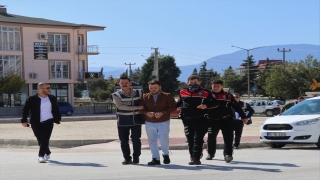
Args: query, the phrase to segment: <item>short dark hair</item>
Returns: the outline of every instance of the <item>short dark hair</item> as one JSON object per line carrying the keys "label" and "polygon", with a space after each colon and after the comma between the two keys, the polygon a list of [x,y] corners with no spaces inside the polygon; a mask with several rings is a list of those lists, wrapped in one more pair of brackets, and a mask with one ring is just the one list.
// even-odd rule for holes
{"label": "short dark hair", "polygon": [[196,75],[192,75],[188,77],[188,81],[191,80],[192,80],[196,79],[200,81],[199,77]]}
{"label": "short dark hair", "polygon": [[223,85],[223,81],[219,79],[215,80],[213,80],[212,84],[219,84]]}
{"label": "short dark hair", "polygon": [[161,85],[160,81],[159,81],[155,79],[152,80],[147,83],[152,85],[156,84],[160,86],[161,86]]}
{"label": "short dark hair", "polygon": [[301,96],[302,97],[297,98],[300,99],[305,99],[305,98]]}
{"label": "short dark hair", "polygon": [[120,80],[129,80],[127,81],[131,82],[130,78],[129,78],[126,76],[120,76]]}

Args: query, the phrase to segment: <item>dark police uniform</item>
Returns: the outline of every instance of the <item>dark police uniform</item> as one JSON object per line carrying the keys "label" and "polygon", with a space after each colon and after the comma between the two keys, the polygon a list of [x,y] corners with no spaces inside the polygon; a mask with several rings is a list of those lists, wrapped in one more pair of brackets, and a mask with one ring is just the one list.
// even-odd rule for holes
{"label": "dark police uniform", "polygon": [[219,107],[208,109],[209,119],[208,137],[207,146],[207,150],[209,155],[214,156],[216,152],[216,139],[220,129],[221,129],[223,135],[224,143],[224,151],[223,153],[226,159],[226,155],[232,157],[233,149],[232,145],[233,141],[233,120],[234,114],[232,108],[237,112],[238,112],[241,118],[245,120],[246,116],[238,103],[237,103],[232,94],[231,94],[226,91],[222,90],[221,92],[217,93],[211,91],[213,97],[217,99],[219,103]]}
{"label": "dark police uniform", "polygon": [[[133,148],[133,158],[136,159],[141,155],[141,125],[144,124],[145,120],[145,116],[144,115],[139,113],[138,109],[134,110],[122,110],[117,107],[116,115],[118,120],[118,133],[121,144],[121,148],[123,153],[124,158],[128,161],[130,161],[132,157],[130,155],[129,136],[130,136],[132,140]],[[131,95],[128,95],[123,92],[125,91],[120,90],[112,94],[111,98],[113,99],[116,97],[120,99],[121,100],[121,104],[127,106],[139,106],[142,94],[143,94],[142,90],[138,90],[132,89],[131,91]],[[130,135],[130,129],[131,131],[131,137]]]}
{"label": "dark police uniform", "polygon": [[[240,144],[241,137],[244,125],[240,117],[236,117],[234,121],[234,129],[235,133],[234,144],[235,148],[238,148]],[[255,112],[249,104],[242,101],[239,101],[239,104],[242,109],[246,115],[246,116],[249,120],[254,113]],[[248,125],[252,123],[252,122],[250,119],[247,124]]]}
{"label": "dark police uniform", "polygon": [[179,99],[177,103],[177,107],[181,107],[181,118],[183,122],[184,127],[184,131],[188,141],[189,151],[191,160],[198,160],[201,158],[202,152],[203,139],[208,130],[207,119],[203,116],[206,114],[207,110],[198,109],[197,106],[205,103],[208,107],[212,107],[217,105],[217,101],[213,97],[210,91],[200,87],[196,92],[190,92],[188,88],[182,89],[179,94]]}

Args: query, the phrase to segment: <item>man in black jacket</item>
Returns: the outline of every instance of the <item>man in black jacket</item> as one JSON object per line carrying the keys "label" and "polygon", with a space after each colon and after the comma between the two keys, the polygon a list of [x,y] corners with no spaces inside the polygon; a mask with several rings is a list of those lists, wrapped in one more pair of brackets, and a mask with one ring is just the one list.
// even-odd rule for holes
{"label": "man in black jacket", "polygon": [[[243,121],[241,121],[241,118],[237,112],[235,112],[234,125],[235,136],[234,141],[234,147],[235,149],[239,149],[240,142],[243,129],[244,125]],[[235,100],[239,103],[240,107],[242,108],[246,115],[248,119],[250,119],[252,115],[253,115],[255,111],[253,109],[249,104],[242,101],[240,101],[240,95],[237,93],[235,93],[234,96]],[[251,123],[253,122],[250,120],[245,124],[249,125],[249,121]]]}
{"label": "man in black jacket", "polygon": [[233,156],[233,118],[234,116],[233,109],[238,112],[240,116],[243,123],[247,123],[248,119],[239,105],[234,98],[233,95],[228,92],[223,90],[223,80],[214,80],[212,84],[212,95],[216,98],[219,103],[219,107],[208,109],[209,119],[208,138],[207,147],[208,155],[206,160],[212,160],[215,155],[216,151],[216,139],[220,129],[221,129],[223,135],[224,143],[224,158],[227,163],[230,163],[233,159],[232,154]]}
{"label": "man in black jacket", "polygon": [[218,105],[216,99],[212,95],[210,91],[202,88],[200,86],[201,83],[198,76],[193,75],[188,78],[188,87],[180,90],[179,95],[179,99],[177,103],[177,107],[181,107],[181,118],[183,122],[185,134],[187,138],[191,162],[189,162],[189,165],[200,165],[201,163],[200,159],[202,155],[202,151],[203,139],[208,130],[207,119],[204,115],[207,113],[207,109]]}
{"label": "man in black jacket", "polygon": [[[38,157],[39,155],[38,161],[41,163],[45,163],[50,157],[49,141],[53,128],[53,123],[60,124],[61,119],[61,115],[57,104],[57,100],[55,96],[49,94],[51,89],[49,84],[47,83],[40,82],[37,87],[38,91],[37,95],[30,96],[26,101],[22,111],[22,117],[21,122],[23,127],[29,127],[31,123],[31,127],[37,139],[38,143],[40,147]],[[30,114],[30,124],[28,122],[28,117]]]}

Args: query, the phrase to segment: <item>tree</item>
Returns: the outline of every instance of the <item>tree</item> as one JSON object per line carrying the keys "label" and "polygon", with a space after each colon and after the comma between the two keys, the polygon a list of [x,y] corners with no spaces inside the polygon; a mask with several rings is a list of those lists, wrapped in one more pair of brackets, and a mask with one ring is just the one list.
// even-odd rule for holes
{"label": "tree", "polygon": [[198,77],[198,73],[197,68],[194,68],[192,75],[197,75]]}
{"label": "tree", "polygon": [[[245,76],[242,76],[241,79],[241,83],[243,87],[241,88],[246,89],[247,94],[248,92],[248,72],[249,74],[249,81],[250,87],[254,86],[254,83],[258,75],[258,66],[254,63],[256,63],[254,60],[252,55],[245,60],[243,60],[244,62],[240,65],[243,66],[245,68],[246,68]],[[248,63],[249,65],[249,73],[248,70]],[[249,90],[250,92],[250,89]]]}
{"label": "tree", "polygon": [[138,82],[141,75],[141,70],[138,66],[138,68],[133,71],[132,70],[131,79],[133,81]]}
{"label": "tree", "polygon": [[22,79],[20,75],[17,74],[12,71],[5,75],[4,77],[0,78],[0,92],[8,94],[8,98],[9,104],[8,104],[11,108],[11,94],[14,94],[19,92],[26,84],[25,80]]}
{"label": "tree", "polygon": [[111,94],[109,91],[101,91],[99,94],[99,98],[102,100],[107,100]]}
{"label": "tree", "polygon": [[270,69],[271,69],[273,65],[270,62],[269,58],[266,59],[266,64],[263,70],[258,73],[258,77],[256,79],[255,84],[258,90],[257,93],[261,95],[265,96],[269,95],[266,92],[266,80],[270,75]]}
{"label": "tree", "polygon": [[234,92],[241,94],[245,92],[247,88],[244,89],[242,85],[241,84],[241,78],[232,67],[233,66],[229,66],[228,68],[224,70],[223,76],[220,78],[222,79],[224,83],[224,87],[229,88],[235,89],[234,90]]}
{"label": "tree", "polygon": [[[176,65],[174,57],[169,55],[168,55],[160,57],[159,60],[159,65],[158,63],[159,71],[159,82],[160,80],[162,86],[162,90],[166,92],[173,93],[178,88],[179,82],[177,79],[180,76],[181,72],[178,66]],[[152,75],[154,64],[154,56],[152,55],[146,59],[146,63],[144,63],[141,69],[141,74],[138,82],[140,83],[143,88],[145,92],[149,92],[148,87],[148,82],[156,77]]]}
{"label": "tree", "polygon": [[74,88],[74,97],[81,98],[82,96],[82,92],[81,91],[75,83]]}
{"label": "tree", "polygon": [[266,86],[265,90],[268,95],[277,97],[282,100],[289,99],[295,99],[300,96],[304,95],[306,91],[310,91],[309,87],[312,82],[312,79],[320,79],[320,62],[316,59],[315,59],[309,54],[306,59],[295,62],[289,62],[285,65],[276,65],[272,67],[269,72],[269,76],[266,79]]}

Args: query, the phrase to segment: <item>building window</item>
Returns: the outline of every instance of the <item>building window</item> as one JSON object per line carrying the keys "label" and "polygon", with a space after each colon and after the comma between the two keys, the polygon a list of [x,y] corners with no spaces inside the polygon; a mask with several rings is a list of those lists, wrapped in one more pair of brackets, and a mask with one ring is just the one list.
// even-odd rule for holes
{"label": "building window", "polygon": [[68,52],[68,35],[64,34],[49,34],[48,36],[49,38],[50,52]]}
{"label": "building window", "polygon": [[50,78],[53,79],[69,79],[69,62],[67,61],[51,61],[50,64]]}
{"label": "building window", "polygon": [[22,72],[22,63],[21,56],[4,55],[0,55],[0,77],[4,77],[5,76],[10,72],[12,71],[16,73],[21,76]]}
{"label": "building window", "polygon": [[21,51],[21,41],[20,28],[18,27],[12,27],[0,26],[0,50],[15,51]]}

